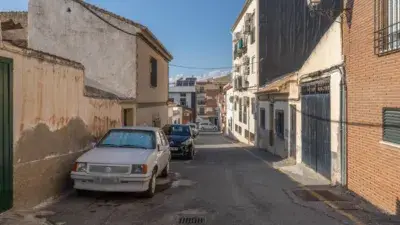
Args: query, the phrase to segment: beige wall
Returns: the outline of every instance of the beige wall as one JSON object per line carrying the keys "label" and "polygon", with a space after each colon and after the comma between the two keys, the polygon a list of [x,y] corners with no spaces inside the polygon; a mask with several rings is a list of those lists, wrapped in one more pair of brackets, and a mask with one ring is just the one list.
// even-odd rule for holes
{"label": "beige wall", "polygon": [[[162,126],[168,123],[168,109],[167,105],[168,95],[168,62],[159,54],[155,51],[144,41],[140,38],[137,38],[137,49],[138,53],[137,66],[137,99],[136,124],[141,126],[145,124],[151,126],[155,118],[160,118]],[[157,59],[157,87],[155,88],[150,86],[150,57]]]}
{"label": "beige wall", "polygon": [[[168,99],[168,62],[160,55],[156,52],[146,43],[140,38],[137,38],[137,47],[138,52],[137,69],[137,97],[136,99],[138,103],[147,103],[152,102],[157,103],[162,102],[166,103]],[[158,67],[157,76],[157,88],[150,87],[150,57],[156,58]]]}
{"label": "beige wall", "polygon": [[93,137],[102,135],[109,127],[120,126],[121,108],[117,101],[86,98],[83,94],[83,88],[84,71],[80,64],[28,50],[22,50],[8,44],[0,44],[0,56],[13,59],[13,77],[14,105],[13,109],[14,149],[14,208],[31,207],[59,193],[69,185],[69,172],[73,162],[83,151]]}
{"label": "beige wall", "polygon": [[148,126],[152,126],[153,122],[154,119],[159,118],[161,123],[160,125],[161,127],[168,123],[168,109],[167,105],[163,106],[159,106],[149,107],[137,108],[136,115],[136,125],[140,126],[144,125]]}

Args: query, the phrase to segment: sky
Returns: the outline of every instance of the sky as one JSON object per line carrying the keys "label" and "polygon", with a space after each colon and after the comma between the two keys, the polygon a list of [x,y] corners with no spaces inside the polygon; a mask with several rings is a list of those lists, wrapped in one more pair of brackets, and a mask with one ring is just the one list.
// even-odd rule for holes
{"label": "sky", "polygon": [[[232,63],[232,40],[230,30],[240,12],[245,0],[85,0],[88,2],[144,25],[148,27],[172,54],[175,58],[170,64],[170,80],[171,82],[178,77],[193,75],[200,78],[218,76],[224,74],[230,70],[225,67],[231,67]],[[27,10],[28,0],[0,0],[0,11],[16,11]],[[186,69],[173,66],[178,65],[201,68],[211,68],[209,69]],[[224,68],[222,69],[211,69],[213,68]]]}

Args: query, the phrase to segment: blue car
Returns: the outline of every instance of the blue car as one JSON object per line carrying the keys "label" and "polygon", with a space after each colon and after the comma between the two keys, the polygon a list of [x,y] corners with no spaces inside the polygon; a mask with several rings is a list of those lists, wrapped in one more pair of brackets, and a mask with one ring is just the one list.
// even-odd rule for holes
{"label": "blue car", "polygon": [[177,156],[184,157],[190,160],[193,160],[196,152],[195,151],[195,146],[194,141],[195,135],[189,125],[175,124],[168,124],[163,127],[163,132],[167,135],[170,147],[170,151],[172,156]]}

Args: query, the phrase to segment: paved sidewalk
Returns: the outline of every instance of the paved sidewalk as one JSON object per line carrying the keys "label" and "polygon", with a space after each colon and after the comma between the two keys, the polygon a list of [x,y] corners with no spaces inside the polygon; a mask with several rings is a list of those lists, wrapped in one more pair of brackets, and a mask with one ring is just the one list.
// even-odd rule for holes
{"label": "paved sidewalk", "polygon": [[[270,166],[291,178],[294,181],[300,184],[306,190],[312,192],[310,197],[323,198],[319,200],[336,211],[340,211],[349,216],[357,219],[364,224],[377,224],[381,225],[392,224],[400,224],[400,217],[388,215],[359,196],[344,188],[339,186],[332,186],[328,180],[303,164],[297,164],[290,160],[284,159],[271,153],[264,149],[262,149],[239,142],[225,136],[230,141],[246,150]],[[333,194],[338,199],[326,199],[318,194],[321,191],[326,193],[326,191]],[[306,203],[300,203],[304,206],[318,208],[318,203],[311,201]],[[290,194],[293,199],[297,199],[297,197],[292,194]]]}
{"label": "paved sidewalk", "polygon": [[11,210],[0,214],[0,225],[54,225],[50,223],[43,217],[49,215],[49,212],[43,211],[15,211]]}

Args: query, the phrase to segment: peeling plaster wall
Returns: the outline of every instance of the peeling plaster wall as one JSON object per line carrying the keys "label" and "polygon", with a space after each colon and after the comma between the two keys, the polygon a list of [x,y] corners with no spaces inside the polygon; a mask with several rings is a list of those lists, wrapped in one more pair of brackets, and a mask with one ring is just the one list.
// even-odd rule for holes
{"label": "peeling plaster wall", "polygon": [[[132,98],[136,98],[136,37],[120,31],[103,21],[79,4],[71,0],[58,1],[38,0],[29,0],[28,47],[61,56],[82,63],[85,67],[85,75],[89,78],[97,81],[108,89],[114,90],[115,93],[121,97]],[[136,33],[136,27],[97,10],[96,13],[113,25],[131,33]]]}
{"label": "peeling plaster wall", "polygon": [[121,125],[121,106],[114,100],[91,99],[83,95],[84,86],[83,82],[84,76],[83,67],[79,64],[28,50],[23,50],[6,43],[0,47],[0,56],[13,59],[13,100],[14,119],[13,123],[14,135],[14,207],[19,208],[31,207],[38,204],[44,200],[58,194],[70,185],[69,172],[75,159],[81,155],[90,141],[106,132],[108,128]]}

